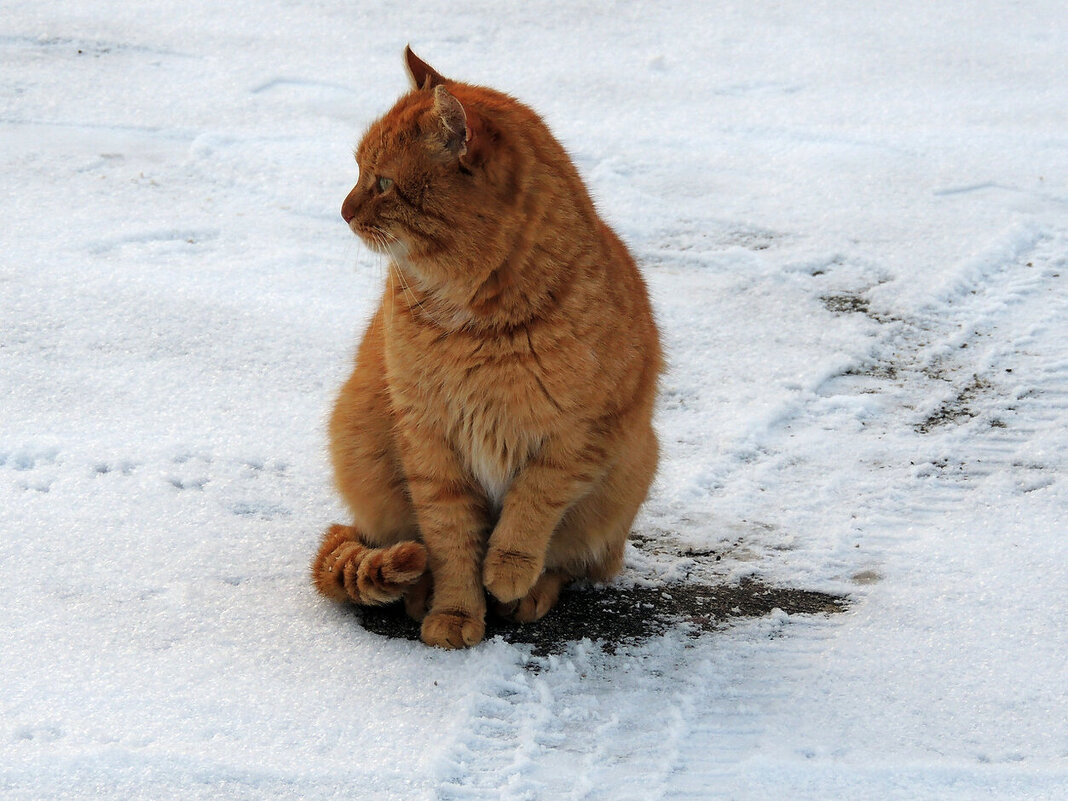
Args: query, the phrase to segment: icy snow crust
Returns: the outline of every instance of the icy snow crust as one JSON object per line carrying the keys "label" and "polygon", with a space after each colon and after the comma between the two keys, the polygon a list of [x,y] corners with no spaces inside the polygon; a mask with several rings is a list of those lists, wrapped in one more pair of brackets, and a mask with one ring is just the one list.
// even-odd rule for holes
{"label": "icy snow crust", "polygon": [[[1068,797],[1065,455],[1068,451],[1068,40],[1062,3],[869,3],[458,4],[238,3],[66,4],[6,2],[0,24],[0,395],[0,795],[7,799],[245,798],[536,799],[1059,799]],[[507,90],[539,109],[573,155],[606,217],[633,247],[649,283],[670,357],[658,413],[663,462],[618,587],[761,584],[849,597],[844,615],[758,614],[696,637],[687,623],[607,652],[600,641],[576,641],[545,657],[499,638],[456,654],[373,633],[311,591],[306,568],[324,525],[345,517],[331,491],[323,423],[382,285],[384,267],[347,232],[337,210],[356,174],[351,152],[362,130],[406,88],[399,53],[406,42],[445,74]]]}

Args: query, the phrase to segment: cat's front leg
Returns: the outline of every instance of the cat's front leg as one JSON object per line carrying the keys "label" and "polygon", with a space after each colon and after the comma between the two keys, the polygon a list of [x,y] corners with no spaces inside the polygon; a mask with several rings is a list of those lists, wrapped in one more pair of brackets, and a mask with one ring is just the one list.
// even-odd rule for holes
{"label": "cat's front leg", "polygon": [[426,644],[449,649],[469,647],[481,641],[485,632],[486,602],[479,574],[479,559],[484,549],[479,537],[464,536],[458,528],[451,532],[442,531],[428,537],[431,572],[433,579],[433,588],[430,605],[421,625],[421,638]]}
{"label": "cat's front leg", "polygon": [[569,508],[586,493],[604,469],[604,449],[589,443],[580,447],[567,447],[557,440],[547,442],[517,476],[505,498],[499,520],[491,536],[483,567],[483,582],[486,589],[498,600],[507,604],[524,598],[529,594],[543,572],[547,550],[554,531]]}
{"label": "cat's front leg", "polygon": [[478,643],[484,637],[486,604],[481,577],[481,567],[487,528],[487,510],[480,495],[465,477],[455,456],[445,443],[424,432],[424,436],[406,436],[403,454],[409,490],[427,552],[433,587],[429,608],[422,622],[421,637],[426,644],[451,649],[467,647]]}

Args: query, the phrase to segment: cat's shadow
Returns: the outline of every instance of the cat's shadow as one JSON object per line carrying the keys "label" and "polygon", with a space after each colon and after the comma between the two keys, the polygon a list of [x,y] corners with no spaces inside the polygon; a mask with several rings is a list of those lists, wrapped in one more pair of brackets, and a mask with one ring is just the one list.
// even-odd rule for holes
{"label": "cat's shadow", "polygon": [[[779,609],[789,614],[829,614],[845,611],[849,602],[845,598],[815,591],[775,587],[753,580],[746,580],[735,584],[711,585],[676,583],[657,586],[611,584],[607,585],[577,585],[563,592],[556,606],[542,619],[533,623],[519,624],[490,615],[487,620],[486,639],[501,636],[506,642],[530,645],[533,656],[563,653],[572,642],[590,639],[608,653],[615,653],[620,646],[636,645],[675,628],[695,637],[722,626],[733,618],[761,617]],[[367,630],[383,636],[419,640],[419,624],[406,615],[400,603],[382,607],[356,607],[359,620]]]}

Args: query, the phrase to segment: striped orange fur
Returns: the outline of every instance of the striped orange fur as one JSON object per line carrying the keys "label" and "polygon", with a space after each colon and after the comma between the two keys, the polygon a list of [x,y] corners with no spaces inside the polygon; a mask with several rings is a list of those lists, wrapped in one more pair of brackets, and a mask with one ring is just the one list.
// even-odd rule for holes
{"label": "striped orange fur", "polygon": [[[422,638],[429,644],[451,648],[470,646],[483,638],[487,593],[499,609],[522,621],[538,619],[552,607],[562,587],[578,577],[604,581],[620,571],[627,532],[654,476],[658,447],[651,420],[662,356],[646,287],[628,250],[600,217],[570,158],[539,117],[524,105],[499,91],[447,80],[407,50],[406,57],[413,88],[367,131],[357,150],[360,179],[342,205],[342,215],[356,235],[391,261],[383,296],[359,346],[354,372],[342,388],[330,422],[330,441],[337,486],[353,515],[353,527],[331,527],[313,569],[318,589],[332,599],[374,603],[407,592],[409,612],[422,617]],[[360,585],[356,546],[384,565],[402,557],[397,544],[424,546],[430,580],[399,571],[392,579],[384,569]],[[355,595],[345,574],[338,584],[337,565],[347,559],[356,574]]]}

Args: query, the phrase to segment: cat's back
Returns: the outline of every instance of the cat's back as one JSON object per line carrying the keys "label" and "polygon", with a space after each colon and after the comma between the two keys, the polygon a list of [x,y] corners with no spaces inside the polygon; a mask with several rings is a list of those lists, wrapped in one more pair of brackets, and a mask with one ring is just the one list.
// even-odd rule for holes
{"label": "cat's back", "polygon": [[658,374],[662,368],[662,353],[647,286],[629,249],[599,213],[570,155],[535,110],[510,96],[492,89],[461,84],[455,87],[456,94],[477,109],[484,109],[498,146],[500,180],[512,191],[514,200],[495,210],[505,219],[503,226],[513,237],[510,250],[501,261],[507,274],[500,279],[521,286],[525,297],[535,297],[547,290],[547,301],[518,325],[526,334],[530,349],[562,368],[570,383],[599,379],[585,388],[587,394],[607,383],[615,384],[617,397],[620,382],[626,383],[627,373]]}

